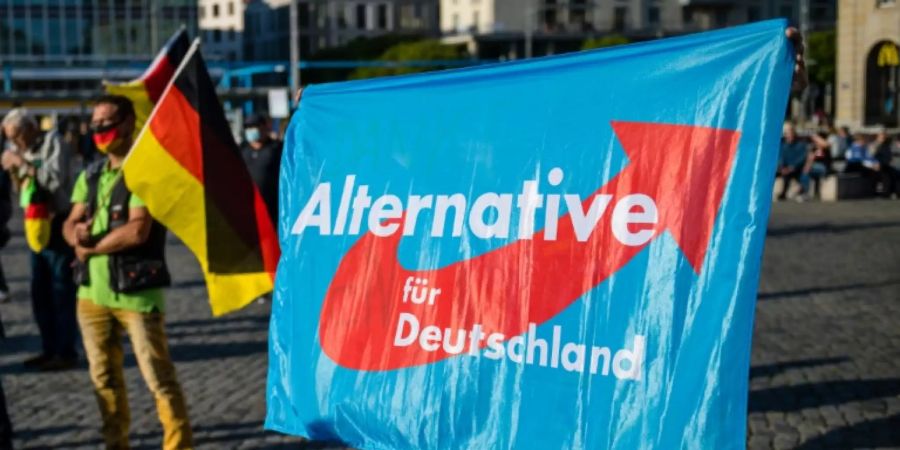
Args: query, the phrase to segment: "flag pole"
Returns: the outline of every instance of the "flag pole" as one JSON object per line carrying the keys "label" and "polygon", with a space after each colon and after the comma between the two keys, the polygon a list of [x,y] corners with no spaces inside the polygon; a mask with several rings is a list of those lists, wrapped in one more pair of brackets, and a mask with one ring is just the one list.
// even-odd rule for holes
{"label": "flag pole", "polygon": [[[290,92],[297,92],[301,85],[299,65],[300,61],[300,35],[298,22],[299,16],[299,0],[291,0],[289,13],[290,25],[290,69],[289,73],[290,79]],[[292,105],[295,109],[298,105],[299,99]]]}

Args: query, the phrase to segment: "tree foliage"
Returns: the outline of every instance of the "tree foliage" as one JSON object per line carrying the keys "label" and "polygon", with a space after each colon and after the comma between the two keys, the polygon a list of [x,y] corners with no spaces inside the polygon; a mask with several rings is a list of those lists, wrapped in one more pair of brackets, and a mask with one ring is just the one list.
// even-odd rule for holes
{"label": "tree foliage", "polygon": [[[423,39],[423,36],[414,34],[387,34],[382,36],[372,37],[359,37],[350,41],[343,45],[335,47],[323,48],[307,59],[313,61],[366,61],[376,59],[391,47],[400,43],[417,41]],[[335,68],[331,69],[323,69],[309,70],[302,75],[305,83],[316,83],[346,80],[352,73],[354,69]]]}
{"label": "tree foliage", "polygon": [[630,43],[629,39],[621,35],[616,34],[612,34],[596,38],[592,38],[585,40],[582,46],[582,50],[586,50],[616,46]]}
{"label": "tree foliage", "polygon": [[808,62],[809,75],[811,80],[823,84],[834,83],[835,75],[836,53],[836,34],[834,30],[820,31],[809,33],[807,41],[807,48],[806,55]]}
{"label": "tree foliage", "polygon": [[406,66],[401,63],[412,61],[442,61],[462,59],[466,56],[460,45],[446,45],[435,39],[427,39],[414,42],[404,42],[396,44],[388,49],[378,57],[376,61],[400,63],[394,67],[362,67],[357,69],[351,74],[350,78],[356,79],[424,72],[441,68],[440,64],[415,66]]}

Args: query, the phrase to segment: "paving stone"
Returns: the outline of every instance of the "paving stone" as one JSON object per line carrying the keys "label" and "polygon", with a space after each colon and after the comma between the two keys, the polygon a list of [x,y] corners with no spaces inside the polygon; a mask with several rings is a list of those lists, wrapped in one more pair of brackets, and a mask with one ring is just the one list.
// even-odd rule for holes
{"label": "paving stone", "polygon": [[[775,204],[767,238],[754,327],[747,444],[750,449],[797,448],[900,448],[900,202],[861,201],[836,203]],[[167,291],[167,328],[171,351],[188,400],[198,449],[267,448],[329,448],[318,444],[304,444],[298,439],[264,431],[268,306],[253,304],[242,311],[220,318],[211,318],[196,260],[181,246],[173,242],[167,251],[176,285]],[[98,413],[85,366],[61,373],[42,374],[23,371],[21,361],[40,349],[27,298],[28,262],[21,230],[13,230],[14,237],[0,255],[14,299],[0,308],[9,339],[0,344],[0,372],[16,433],[15,448],[96,448],[101,444]],[[126,344],[126,382],[132,414],[132,442],[135,448],[160,448],[161,431],[154,406]]]}

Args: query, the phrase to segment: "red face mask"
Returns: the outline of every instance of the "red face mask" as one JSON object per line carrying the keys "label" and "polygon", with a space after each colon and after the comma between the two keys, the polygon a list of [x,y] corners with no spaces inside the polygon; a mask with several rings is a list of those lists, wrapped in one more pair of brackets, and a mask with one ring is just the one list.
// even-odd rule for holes
{"label": "red face mask", "polygon": [[113,128],[105,131],[100,131],[98,130],[93,133],[93,140],[98,151],[105,154],[120,138],[118,126]]}

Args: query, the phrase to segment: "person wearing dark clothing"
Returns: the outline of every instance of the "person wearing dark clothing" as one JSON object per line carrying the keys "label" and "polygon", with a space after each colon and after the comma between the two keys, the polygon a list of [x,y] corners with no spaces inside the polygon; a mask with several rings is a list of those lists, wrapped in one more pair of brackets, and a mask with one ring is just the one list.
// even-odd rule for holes
{"label": "person wearing dark clothing", "polygon": [[868,144],[865,136],[861,134],[856,134],[853,142],[847,150],[845,155],[846,163],[844,170],[845,173],[861,173],[866,176],[871,176],[877,165],[877,161],[869,155]]}
{"label": "person wearing dark clothing", "polygon": [[[0,171],[0,249],[5,248],[11,236],[8,226],[8,222],[12,215],[12,187],[10,178],[8,173],[4,171]],[[0,263],[0,303],[8,301],[10,298],[9,290],[3,270],[2,263]]]}
{"label": "person wearing dark clothing", "polygon": [[797,180],[800,184],[804,178],[804,168],[807,162],[808,150],[807,144],[799,139],[792,124],[786,123],[783,129],[783,138],[780,149],[778,164],[778,176],[782,177],[783,183],[782,190],[778,197],[779,200],[784,200],[789,189],[791,180]]}
{"label": "person wearing dark clothing", "polygon": [[874,143],[875,149],[873,158],[877,163],[877,178],[881,188],[879,194],[886,197],[889,197],[896,192],[900,186],[897,186],[897,181],[898,175],[896,170],[891,164],[893,156],[891,139],[887,136],[886,132],[882,130],[878,134]]}
{"label": "person wearing dark clothing", "polygon": [[69,198],[76,173],[73,169],[70,151],[56,131],[41,132],[33,118],[23,109],[14,109],[5,116],[2,123],[4,133],[14,147],[2,153],[2,166],[14,180],[23,180],[35,190],[46,203],[50,216],[39,220],[49,220],[49,239],[36,243],[40,248],[31,247],[31,296],[33,313],[41,336],[42,353],[25,361],[26,367],[43,370],[62,370],[74,367],[77,362],[77,328],[75,312],[75,287],[71,269],[74,253],[62,237],[62,225],[66,218],[70,207]]}
{"label": "person wearing dark clothing", "polygon": [[271,127],[268,117],[261,114],[252,114],[244,123],[244,136],[245,140],[242,145],[241,152],[251,177],[258,188],[267,208],[272,221],[277,227],[278,213],[278,196],[279,174],[283,143],[271,137]]}
{"label": "person wearing dark clothing", "polygon": [[[6,404],[5,395],[3,389],[2,383],[0,383],[0,450],[12,450],[12,428]],[[0,318],[0,343],[5,339],[5,331],[3,327],[2,318]]]}
{"label": "person wearing dark clothing", "polygon": [[[10,233],[7,224],[12,214],[11,182],[8,174],[4,171],[0,171],[0,248],[5,247],[10,237]],[[0,382],[0,450],[12,450],[12,429],[6,404],[5,395],[2,384]],[[9,289],[0,263],[0,302],[9,300]],[[0,152],[5,151],[7,143],[5,133],[0,130]],[[5,339],[5,330],[0,316],[0,342]]]}
{"label": "person wearing dark clothing", "polygon": [[800,180],[801,187],[805,197],[811,196],[810,187],[811,181],[816,180],[817,194],[823,177],[832,171],[832,143],[825,135],[813,133],[810,137],[812,144],[812,149],[808,152],[807,157]]}

